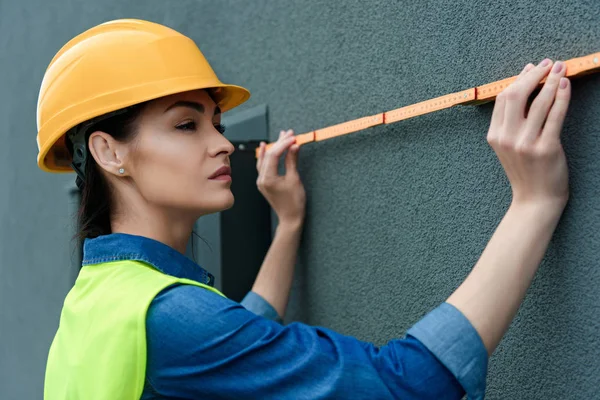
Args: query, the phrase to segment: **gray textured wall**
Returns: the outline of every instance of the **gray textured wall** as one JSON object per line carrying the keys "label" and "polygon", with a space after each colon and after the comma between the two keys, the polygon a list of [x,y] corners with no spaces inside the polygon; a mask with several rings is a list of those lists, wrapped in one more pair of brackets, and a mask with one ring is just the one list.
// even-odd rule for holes
{"label": "gray textured wall", "polygon": [[[38,90],[46,65],[63,43],[80,32],[105,20],[132,16],[165,23],[189,35],[197,42],[223,80],[247,86],[254,96],[245,107],[266,103],[270,108],[270,131],[273,138],[282,128],[293,128],[299,133],[514,75],[528,62],[538,62],[543,58],[566,59],[598,51],[600,8],[595,0],[553,1],[316,1],[244,0],[212,1],[26,0],[19,2],[0,1],[0,217],[0,399],[40,399],[45,361],[63,298],[71,284],[70,209],[66,187],[73,177],[47,175],[36,169],[35,110]],[[308,191],[308,216],[289,316],[381,344],[403,332],[453,291],[473,266],[508,205],[511,193],[501,168],[485,139],[493,105],[456,108],[305,147],[301,151],[301,172]],[[600,304],[600,237],[600,113],[600,74],[574,81],[572,102],[563,135],[571,173],[572,197],[543,264],[512,327],[490,362],[488,399],[598,399]]]}

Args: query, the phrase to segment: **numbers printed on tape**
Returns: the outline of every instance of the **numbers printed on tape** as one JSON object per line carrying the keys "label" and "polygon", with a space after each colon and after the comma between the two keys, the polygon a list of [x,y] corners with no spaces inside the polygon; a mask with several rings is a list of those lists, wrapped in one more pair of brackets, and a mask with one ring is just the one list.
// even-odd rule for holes
{"label": "numbers printed on tape", "polygon": [[[499,94],[515,81],[517,76],[507,78],[462,91],[435,98],[386,112],[345,122],[296,136],[296,142],[300,145],[316,141],[320,141],[362,130],[378,125],[392,123],[437,111],[459,105],[477,105],[492,101]],[[600,52],[564,61],[566,65],[566,77],[576,77],[600,71]],[[546,77],[540,82],[540,86],[545,83]],[[258,157],[260,148],[256,149],[256,157]],[[267,145],[267,149],[271,147],[273,143]]]}

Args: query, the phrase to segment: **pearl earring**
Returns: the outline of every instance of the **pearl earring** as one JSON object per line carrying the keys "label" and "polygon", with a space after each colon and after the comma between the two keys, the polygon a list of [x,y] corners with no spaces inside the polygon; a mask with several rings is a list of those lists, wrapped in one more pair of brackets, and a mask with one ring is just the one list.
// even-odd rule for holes
{"label": "pearl earring", "polygon": [[120,174],[124,174],[125,171],[124,168],[120,168],[119,171]]}

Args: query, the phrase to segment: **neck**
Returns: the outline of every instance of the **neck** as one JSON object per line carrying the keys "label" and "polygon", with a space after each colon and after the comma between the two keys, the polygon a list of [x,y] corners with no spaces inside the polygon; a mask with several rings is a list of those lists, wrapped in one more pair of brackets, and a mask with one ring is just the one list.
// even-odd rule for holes
{"label": "neck", "polygon": [[136,213],[120,213],[120,218],[113,219],[111,223],[111,229],[113,233],[122,233],[146,237],[156,240],[173,248],[183,254],[185,254],[188,242],[196,219],[190,216],[174,215],[176,213],[168,213],[163,210],[146,210],[138,208]]}

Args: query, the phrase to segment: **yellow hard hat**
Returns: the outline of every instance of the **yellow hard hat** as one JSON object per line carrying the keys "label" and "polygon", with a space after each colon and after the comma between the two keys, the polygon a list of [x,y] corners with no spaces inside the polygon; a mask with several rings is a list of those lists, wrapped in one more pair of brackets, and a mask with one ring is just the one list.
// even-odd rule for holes
{"label": "yellow hard hat", "polygon": [[55,55],[45,73],[39,95],[37,107],[37,123],[38,165],[42,170],[50,172],[72,172],[71,157],[66,145],[65,134],[82,122],[139,103],[171,94],[198,89],[210,89],[212,97],[223,112],[242,104],[250,97],[249,91],[242,87],[221,83],[202,53],[191,39],[166,26],[142,20],[123,19],[107,22],[96,26],[72,39]]}

